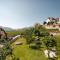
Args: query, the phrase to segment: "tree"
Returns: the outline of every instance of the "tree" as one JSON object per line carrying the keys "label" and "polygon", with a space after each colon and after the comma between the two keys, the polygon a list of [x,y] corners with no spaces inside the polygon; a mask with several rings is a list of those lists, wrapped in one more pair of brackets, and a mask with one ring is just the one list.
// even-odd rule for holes
{"label": "tree", "polygon": [[40,23],[35,23],[34,28],[35,30],[39,30],[41,26]]}
{"label": "tree", "polygon": [[49,35],[50,36],[46,36],[43,41],[44,41],[44,43],[48,50],[49,49],[50,49],[57,46],[55,38]]}
{"label": "tree", "polygon": [[5,60],[7,55],[8,53],[9,55],[12,51],[11,50],[10,41],[8,39],[7,34],[4,29],[0,28],[0,42],[2,46],[3,44],[3,47],[0,47],[0,60]]}
{"label": "tree", "polygon": [[32,39],[31,39],[33,43],[32,42],[30,46],[35,49],[40,48],[41,43],[40,45],[41,41],[40,43],[40,27],[41,27],[40,23],[36,23],[34,26],[34,28],[32,34]]}
{"label": "tree", "polygon": [[29,45],[30,44],[32,40],[32,36],[34,28],[32,27],[29,28],[24,31],[24,35],[26,39],[26,41]]}
{"label": "tree", "polygon": [[44,21],[43,24],[44,25],[48,23]]}

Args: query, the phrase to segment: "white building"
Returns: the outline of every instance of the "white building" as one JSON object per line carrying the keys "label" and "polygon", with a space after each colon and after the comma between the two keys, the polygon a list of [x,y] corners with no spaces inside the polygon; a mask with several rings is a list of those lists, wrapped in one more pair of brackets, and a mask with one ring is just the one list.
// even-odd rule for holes
{"label": "white building", "polygon": [[59,29],[60,32],[60,17],[58,18],[49,17],[46,21],[46,24],[44,25],[46,29]]}
{"label": "white building", "polygon": [[60,17],[58,18],[48,17],[46,21],[47,23],[50,22],[59,23],[60,25]]}

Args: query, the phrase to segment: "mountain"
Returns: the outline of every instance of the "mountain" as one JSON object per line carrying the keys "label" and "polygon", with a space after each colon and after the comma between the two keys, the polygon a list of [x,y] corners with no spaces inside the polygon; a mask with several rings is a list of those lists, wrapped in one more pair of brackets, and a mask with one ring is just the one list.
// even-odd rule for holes
{"label": "mountain", "polygon": [[14,30],[14,29],[7,27],[0,26],[0,28],[2,28],[6,31],[10,31]]}

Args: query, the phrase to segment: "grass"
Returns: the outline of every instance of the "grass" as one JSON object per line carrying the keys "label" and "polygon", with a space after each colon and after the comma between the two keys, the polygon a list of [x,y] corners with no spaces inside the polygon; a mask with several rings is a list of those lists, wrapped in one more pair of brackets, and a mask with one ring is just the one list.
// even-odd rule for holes
{"label": "grass", "polygon": [[[29,48],[30,47],[26,44],[26,40],[23,38],[18,38],[12,45],[12,46],[14,49],[13,48],[13,53],[15,56],[15,57],[20,59],[21,60],[47,60],[43,52],[43,50],[36,50]],[[56,36],[57,44],[58,56],[58,60],[60,60],[60,36]],[[15,45],[15,42],[23,42],[23,45]],[[11,60],[11,59],[10,58],[10,60]]]}
{"label": "grass", "polygon": [[60,60],[60,36],[56,36],[57,45],[58,55],[58,60]]}

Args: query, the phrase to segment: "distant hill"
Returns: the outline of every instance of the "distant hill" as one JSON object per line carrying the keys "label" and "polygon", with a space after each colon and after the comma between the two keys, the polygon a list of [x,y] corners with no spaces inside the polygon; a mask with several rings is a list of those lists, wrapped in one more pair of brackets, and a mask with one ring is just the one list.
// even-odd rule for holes
{"label": "distant hill", "polygon": [[6,31],[10,31],[14,30],[14,29],[7,27],[0,26],[0,28],[2,28]]}

